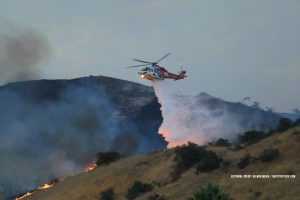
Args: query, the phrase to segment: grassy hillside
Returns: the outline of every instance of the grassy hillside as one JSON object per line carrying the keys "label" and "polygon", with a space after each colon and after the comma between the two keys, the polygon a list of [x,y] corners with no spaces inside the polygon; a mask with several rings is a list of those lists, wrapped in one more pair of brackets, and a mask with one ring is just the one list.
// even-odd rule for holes
{"label": "grassy hillside", "polygon": [[[153,191],[144,194],[136,198],[142,200],[155,193],[164,195],[166,199],[179,200],[189,197],[202,186],[206,186],[209,181],[219,184],[221,190],[228,193],[235,199],[260,199],[264,200],[279,199],[289,199],[293,200],[299,198],[300,188],[300,180],[297,176],[300,171],[300,127],[296,127],[282,133],[277,133],[255,144],[246,147],[236,152],[229,147],[207,147],[215,152],[225,160],[229,160],[231,164],[227,167],[221,167],[208,173],[200,173],[196,175],[196,170],[193,168],[183,173],[178,181],[172,182],[170,174],[175,164],[174,157],[175,157],[174,150],[152,152],[145,155],[124,158],[107,166],[102,166],[92,171],[74,176],[70,177],[50,188],[45,190],[38,191],[25,199],[34,200],[65,200],[69,199],[76,200],[95,200],[100,199],[100,192],[112,187],[116,195],[116,199],[125,199],[127,190],[136,180],[140,180],[144,182],[153,183],[154,187]],[[252,160],[250,164],[244,169],[240,169],[236,166],[240,159],[247,153],[254,157],[256,157],[265,149],[270,147],[279,149],[280,155],[277,159],[270,162],[264,162],[257,160]],[[231,174],[260,174],[264,175],[281,174],[296,174],[296,178],[282,179],[255,179],[251,178],[247,179],[235,179],[231,178]]]}

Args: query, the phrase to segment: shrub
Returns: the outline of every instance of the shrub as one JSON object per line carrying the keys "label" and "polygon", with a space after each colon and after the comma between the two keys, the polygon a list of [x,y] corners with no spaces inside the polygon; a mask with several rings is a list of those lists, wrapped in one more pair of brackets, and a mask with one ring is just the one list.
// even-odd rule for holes
{"label": "shrub", "polygon": [[269,130],[269,131],[265,133],[265,137],[269,137],[273,135],[275,135],[273,134],[277,132],[274,130]]}
{"label": "shrub", "polygon": [[293,121],[287,118],[281,118],[278,123],[276,129],[276,131],[281,132],[293,127]]}
{"label": "shrub", "polygon": [[238,151],[244,148],[240,145],[238,144],[236,144],[233,148],[234,151]]}
{"label": "shrub", "polygon": [[100,195],[100,200],[114,200],[115,198],[115,194],[113,188],[110,188],[106,190],[101,192]]}
{"label": "shrub", "polygon": [[296,172],[292,169],[288,169],[285,173],[285,174],[290,175],[295,175]]}
{"label": "shrub", "polygon": [[152,195],[151,195],[146,199],[148,200],[165,200],[167,199],[163,196],[156,193]]}
{"label": "shrub", "polygon": [[300,118],[296,120],[295,121],[293,126],[300,126]]}
{"label": "shrub", "polygon": [[97,158],[96,162],[97,166],[103,165],[103,164],[107,165],[112,162],[116,161],[122,157],[122,155],[120,153],[112,151],[108,152],[101,152],[97,153]]}
{"label": "shrub", "polygon": [[128,189],[127,196],[126,196],[128,200],[132,200],[139,196],[140,195],[147,192],[152,191],[153,187],[153,185],[152,184],[144,183],[140,181],[135,181],[133,185]]}
{"label": "shrub", "polygon": [[177,181],[180,177],[180,174],[183,172],[181,171],[175,166],[174,168],[170,173],[171,181],[173,182]]}
{"label": "shrub", "polygon": [[260,196],[261,196],[262,193],[260,191],[256,191],[254,194],[254,198],[255,196],[256,198]]}
{"label": "shrub", "polygon": [[265,137],[265,133],[261,131],[251,130],[253,131],[247,131],[242,134],[239,135],[238,138],[241,144],[242,143],[252,144],[264,138]]}
{"label": "shrub", "polygon": [[176,164],[175,169],[171,172],[172,180],[175,181],[179,178],[181,173],[187,170],[193,166],[197,164],[196,169],[197,169],[197,173],[201,171],[210,171],[215,169],[219,167],[222,160],[222,159],[217,156],[214,152],[210,151],[208,151],[203,147],[193,143],[190,142],[186,145],[176,147],[175,152],[175,158]]}
{"label": "shrub", "polygon": [[295,136],[300,136],[300,131],[293,131],[291,134]]}
{"label": "shrub", "polygon": [[222,159],[217,156],[217,154],[211,151],[207,151],[205,156],[198,162],[196,167],[197,173],[200,172],[207,172],[211,171],[220,167],[220,163],[222,162]]}
{"label": "shrub", "polygon": [[241,158],[238,164],[237,163],[238,168],[242,169],[246,167],[250,164],[250,158],[251,158],[249,154],[246,154],[245,156]]}
{"label": "shrub", "polygon": [[224,160],[222,163],[222,165],[223,169],[227,170],[232,163],[232,161],[228,160]]}
{"label": "shrub", "polygon": [[268,148],[270,149],[266,149],[259,155],[258,159],[262,160],[264,162],[269,162],[277,158],[278,156],[279,158],[279,150],[277,149]]}
{"label": "shrub", "polygon": [[176,170],[179,174],[180,173],[190,168],[203,158],[206,154],[207,151],[202,147],[190,142],[186,145],[180,146],[175,148],[175,152]]}
{"label": "shrub", "polygon": [[219,138],[215,143],[214,145],[217,146],[231,146],[231,144],[228,139]]}
{"label": "shrub", "polygon": [[207,186],[205,187],[203,187],[191,197],[186,200],[231,200],[231,199],[228,194],[221,191],[220,192],[219,186],[210,182],[209,182]]}

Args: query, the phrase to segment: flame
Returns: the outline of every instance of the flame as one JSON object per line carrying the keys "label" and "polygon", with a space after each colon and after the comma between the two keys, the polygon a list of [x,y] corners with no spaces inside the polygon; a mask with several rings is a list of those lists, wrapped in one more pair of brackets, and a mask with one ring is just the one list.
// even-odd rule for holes
{"label": "flame", "polygon": [[160,128],[158,132],[163,135],[163,137],[167,139],[169,137],[170,133],[171,132],[165,129]]}
{"label": "flame", "polygon": [[23,199],[31,195],[37,191],[38,190],[43,190],[51,187],[54,186],[55,183],[47,183],[43,184],[44,185],[38,187],[36,190],[29,192],[28,192],[20,197],[14,199],[17,200]]}
{"label": "flame", "polygon": [[35,191],[31,192],[28,192],[22,196],[18,198],[15,198],[15,200],[17,200],[24,199],[24,198],[29,196],[33,194]]}
{"label": "flame", "polygon": [[49,188],[55,185],[53,184],[55,183],[50,184],[46,183],[45,184],[39,187],[38,186],[38,190],[41,190]]}
{"label": "flame", "polygon": [[146,77],[142,74],[141,77],[142,78]]}
{"label": "flame", "polygon": [[[54,186],[57,183],[59,183],[65,180],[65,178],[60,178],[62,179],[56,179],[56,180],[49,183],[46,183],[40,186],[36,189],[32,191],[28,192],[20,197],[14,199],[16,200],[20,200],[25,198],[31,195],[39,190],[42,190],[47,189]],[[93,170],[99,166],[95,163],[93,163],[91,164],[84,169],[84,172],[89,172]]]}
{"label": "flame", "polygon": [[169,142],[168,145],[169,148],[177,146],[181,144],[181,141],[175,141],[175,140],[171,138],[171,131],[161,128],[160,128],[158,132],[163,135],[163,136],[166,140],[167,141]]}
{"label": "flame", "polygon": [[84,170],[85,173],[86,171],[86,173],[91,171],[98,167],[99,166],[95,163],[90,164],[92,165],[87,166]]}
{"label": "flame", "polygon": [[168,142],[168,148],[170,148],[178,146],[185,144],[190,141],[199,144],[203,144],[204,142],[205,141],[201,138],[194,136],[197,134],[192,134],[188,135],[184,138],[180,138],[172,137],[172,132],[163,128],[159,128],[159,130],[158,132],[163,135],[163,136]]}

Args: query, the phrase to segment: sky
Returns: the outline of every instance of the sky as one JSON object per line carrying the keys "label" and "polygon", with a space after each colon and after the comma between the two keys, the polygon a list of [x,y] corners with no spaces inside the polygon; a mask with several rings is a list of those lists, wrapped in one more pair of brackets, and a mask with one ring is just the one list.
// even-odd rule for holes
{"label": "sky", "polygon": [[46,61],[38,64],[39,78],[54,79],[79,77],[99,74],[150,85],[148,81],[144,80],[137,76],[138,68],[128,69],[124,66],[139,64],[131,59],[136,58],[153,62],[171,51],[171,55],[160,63],[171,72],[179,72],[182,66],[187,72],[188,78],[173,83],[181,94],[197,94],[201,92],[206,92],[214,96],[233,102],[241,101],[245,97],[251,97],[251,101],[258,101],[263,108],[268,107],[281,112],[288,112],[295,108],[300,108],[300,89],[299,85],[300,75],[300,1],[296,0],[225,0],[117,0],[106,1],[102,0],[53,0],[49,1],[33,0],[0,0],[0,32],[9,26],[19,29],[28,29],[36,31],[46,39],[51,50]]}

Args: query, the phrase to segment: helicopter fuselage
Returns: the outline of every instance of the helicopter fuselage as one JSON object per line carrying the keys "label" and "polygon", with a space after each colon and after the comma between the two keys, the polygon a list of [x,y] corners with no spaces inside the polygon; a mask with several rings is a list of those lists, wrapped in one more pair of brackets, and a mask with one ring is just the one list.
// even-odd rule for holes
{"label": "helicopter fuselage", "polygon": [[186,77],[186,71],[182,71],[178,74],[179,75],[168,72],[165,68],[158,66],[150,66],[144,68],[138,72],[138,75],[142,78],[153,81],[154,80],[164,80],[165,78],[170,79],[177,80],[182,79]]}
{"label": "helicopter fuselage", "polygon": [[151,66],[144,68],[138,72],[139,76],[142,78],[150,80],[164,80],[164,78],[161,73],[159,69],[155,67]]}
{"label": "helicopter fuselage", "polygon": [[182,79],[186,77],[186,71],[182,70],[179,74],[175,74],[168,72],[165,68],[158,65],[158,63],[171,54],[169,53],[167,54],[155,62],[150,62],[138,59],[134,59],[134,60],[144,64],[141,64],[133,66],[128,66],[127,68],[137,67],[146,66],[146,67],[139,71],[138,74],[140,77],[145,79],[153,81],[154,80],[160,80],[169,79],[178,80]]}

